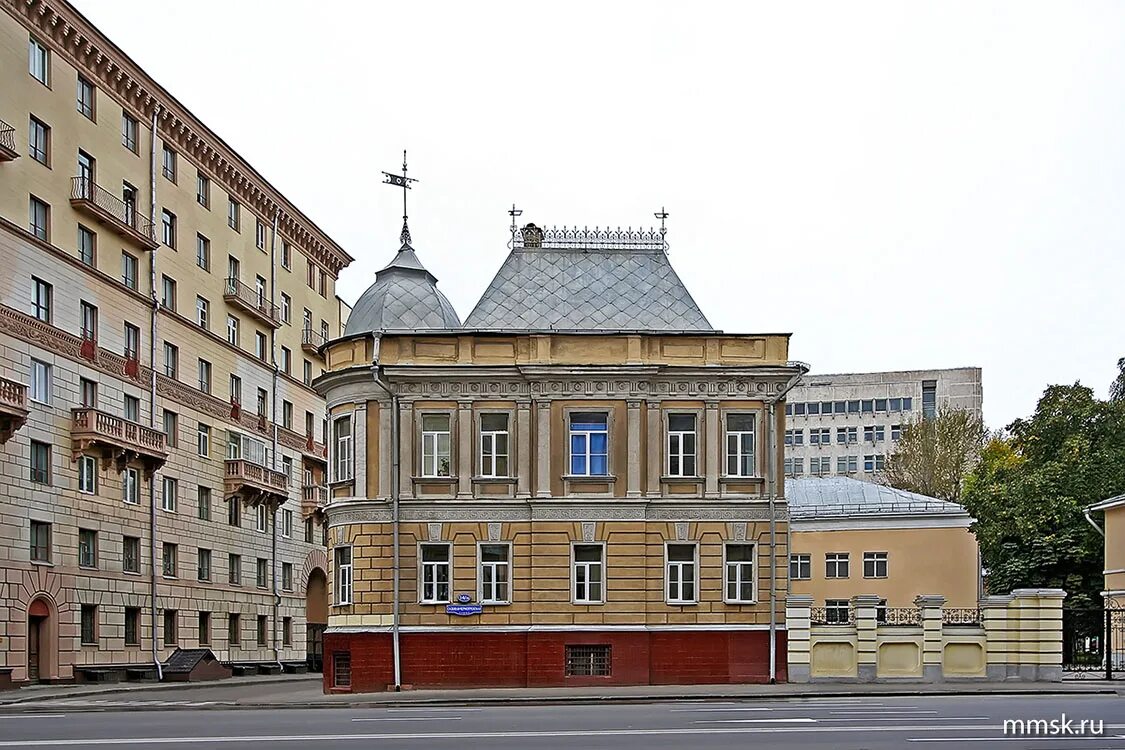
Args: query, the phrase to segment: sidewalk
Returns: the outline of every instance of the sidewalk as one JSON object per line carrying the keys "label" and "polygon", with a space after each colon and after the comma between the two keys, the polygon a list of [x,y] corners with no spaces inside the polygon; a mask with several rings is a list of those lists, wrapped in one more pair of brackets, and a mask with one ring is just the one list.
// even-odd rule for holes
{"label": "sidewalk", "polygon": [[1048,695],[1125,694],[1125,684],[1090,680],[1056,683],[987,682],[979,683],[908,684],[902,683],[654,686],[509,689],[416,690],[396,692],[323,695],[320,675],[276,677],[248,677],[205,683],[120,684],[99,686],[37,686],[0,694],[0,706],[7,710],[58,708],[57,700],[73,707],[128,703],[139,708],[150,702],[163,710],[179,708],[319,708],[580,703],[703,700],[758,700],[853,696],[978,695]]}

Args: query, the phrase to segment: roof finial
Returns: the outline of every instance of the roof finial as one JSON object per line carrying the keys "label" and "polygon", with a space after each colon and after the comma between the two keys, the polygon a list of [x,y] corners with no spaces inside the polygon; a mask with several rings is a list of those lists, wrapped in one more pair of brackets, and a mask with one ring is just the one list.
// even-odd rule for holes
{"label": "roof finial", "polygon": [[670,215],[662,205],[661,211],[655,213],[654,217],[661,220],[660,233],[665,252],[667,253],[668,249],[668,244],[666,238],[666,226],[665,221],[668,217]]}
{"label": "roof finial", "polygon": [[407,177],[407,165],[406,150],[404,149],[403,154],[402,175],[397,175],[392,173],[384,172],[385,177],[384,184],[388,184],[403,187],[403,226],[400,235],[400,252],[411,247],[411,237],[408,225],[407,200],[407,190],[411,189],[411,183],[417,182],[417,179]]}
{"label": "roof finial", "polygon": [[510,211],[508,212],[511,217],[511,226],[510,224],[511,239],[509,245],[509,249],[513,249],[515,244],[517,228],[516,218],[522,215],[523,211],[516,208],[514,202]]}

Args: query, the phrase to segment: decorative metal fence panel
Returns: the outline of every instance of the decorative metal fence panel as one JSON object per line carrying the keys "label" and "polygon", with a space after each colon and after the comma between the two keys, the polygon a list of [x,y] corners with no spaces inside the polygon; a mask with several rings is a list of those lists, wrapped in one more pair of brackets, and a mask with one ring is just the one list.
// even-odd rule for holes
{"label": "decorative metal fence panel", "polygon": [[1063,609],[1063,672],[1078,676],[1083,674],[1111,679],[1125,679],[1125,608],[1099,608]]}

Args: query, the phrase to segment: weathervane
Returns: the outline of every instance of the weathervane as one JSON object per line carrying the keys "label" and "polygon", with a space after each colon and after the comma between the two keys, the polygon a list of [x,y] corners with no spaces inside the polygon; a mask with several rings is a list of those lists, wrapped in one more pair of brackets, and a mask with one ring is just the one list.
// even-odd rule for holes
{"label": "weathervane", "polygon": [[407,190],[411,189],[411,183],[417,182],[417,179],[407,177],[407,168],[406,149],[403,153],[402,175],[399,175],[383,171],[385,178],[384,183],[403,188],[403,227],[399,237],[403,248],[411,246],[411,237],[407,222],[408,218],[407,209]]}
{"label": "weathervane", "polygon": [[516,218],[522,215],[523,211],[516,208],[514,202],[510,211],[508,212],[511,217],[511,223],[510,227],[511,235],[511,241],[508,248],[514,248],[517,229]]}
{"label": "weathervane", "polygon": [[654,213],[654,217],[661,220],[660,230],[661,238],[666,254],[668,249],[668,244],[666,240],[666,227],[665,220],[668,218],[669,214],[662,205],[661,211]]}

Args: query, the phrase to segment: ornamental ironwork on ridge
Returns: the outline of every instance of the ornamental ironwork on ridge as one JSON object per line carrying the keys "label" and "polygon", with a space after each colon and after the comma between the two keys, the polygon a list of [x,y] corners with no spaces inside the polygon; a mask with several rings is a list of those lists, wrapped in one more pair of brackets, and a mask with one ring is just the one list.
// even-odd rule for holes
{"label": "ornamental ironwork on ridge", "polygon": [[542,228],[530,222],[520,229],[513,237],[513,248],[534,249],[572,249],[595,250],[637,249],[646,250],[668,250],[664,229],[602,228],[596,227],[592,230],[587,227],[561,227]]}

